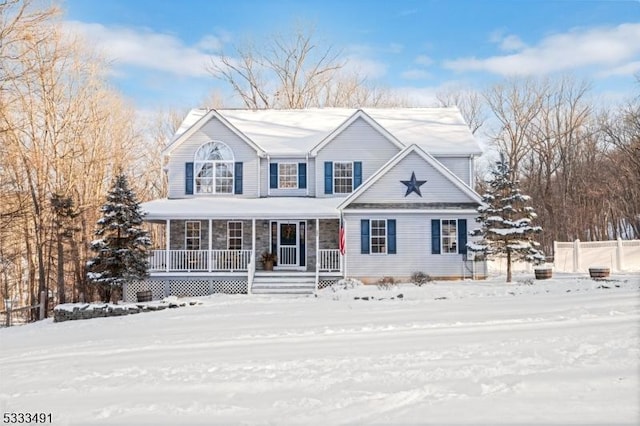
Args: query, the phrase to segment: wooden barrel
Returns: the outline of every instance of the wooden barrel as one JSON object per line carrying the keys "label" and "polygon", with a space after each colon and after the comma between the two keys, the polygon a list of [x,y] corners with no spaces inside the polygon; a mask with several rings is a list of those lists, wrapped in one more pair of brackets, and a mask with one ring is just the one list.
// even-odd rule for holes
{"label": "wooden barrel", "polygon": [[599,279],[606,278],[610,276],[610,268],[598,267],[591,267],[593,268],[589,268],[590,277],[593,279]]}
{"label": "wooden barrel", "polygon": [[552,278],[552,269],[550,268],[540,268],[534,270],[535,274],[535,278],[539,280]]}
{"label": "wooden barrel", "polygon": [[137,292],[137,301],[140,302],[148,302],[152,301],[152,294],[151,290],[144,290],[146,291],[141,291]]}

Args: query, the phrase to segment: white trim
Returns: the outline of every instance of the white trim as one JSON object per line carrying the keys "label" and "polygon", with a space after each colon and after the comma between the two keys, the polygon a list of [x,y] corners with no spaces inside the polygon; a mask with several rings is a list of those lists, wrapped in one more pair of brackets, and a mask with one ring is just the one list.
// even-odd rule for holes
{"label": "white trim", "polygon": [[[299,162],[292,162],[277,162],[277,176],[277,182],[278,190],[295,190],[299,189],[298,183],[299,183]],[[280,187],[280,179],[283,175],[280,169],[281,165],[295,165],[295,187]],[[284,175],[289,177],[292,175],[288,174]]]}
{"label": "white trim", "polygon": [[161,152],[164,155],[170,155],[172,151],[199,130],[213,118],[216,118],[224,125],[246,143],[255,150],[259,156],[263,156],[267,153],[262,148],[251,140],[214,109],[211,109]]}
{"label": "white trim", "polygon": [[[200,220],[186,220],[184,227],[184,250],[202,250],[202,238],[201,233],[202,229],[202,224]],[[198,234],[197,238],[198,244],[198,248],[194,249],[195,248],[188,248],[188,244],[187,242],[189,237],[187,237],[188,233],[188,224],[198,223]],[[191,237],[189,238],[193,239],[196,237]]]}
{"label": "white trim", "polygon": [[[369,219],[369,252],[368,254],[376,256],[381,255],[388,255],[388,219]],[[373,226],[372,221],[380,221],[384,222],[384,242],[385,240],[384,248],[384,252],[380,252],[374,253],[373,250],[373,241],[372,243],[373,236],[373,231],[372,233]]]}
{"label": "white trim", "polygon": [[[339,194],[340,195],[350,194],[354,192],[354,183],[355,179],[354,175],[355,175],[354,161],[332,161],[332,187],[333,195]],[[336,163],[345,164],[351,164],[351,191],[347,192],[336,192]],[[344,179],[344,176],[339,178]]]}
{"label": "white trim", "polygon": [[212,256],[211,256],[213,248],[212,246],[213,242],[213,230],[212,228],[213,224],[213,220],[209,218],[208,225],[208,248],[209,252],[208,265],[208,269],[210,273],[212,270]]}
{"label": "white trim", "polygon": [[[193,155],[193,195],[217,195],[221,194],[228,195],[234,194],[235,178],[235,154],[228,144],[220,140],[213,139],[201,144],[195,151]],[[202,148],[210,144],[216,144],[223,145],[231,155],[231,159],[215,160],[205,159],[207,160],[197,159],[196,157]],[[230,168],[231,180],[230,192],[218,192],[217,189],[218,178],[217,173],[217,166],[223,164]],[[212,192],[206,192],[198,191],[198,180],[199,178],[201,183],[203,179],[209,179],[205,177],[198,178],[198,173],[201,172],[204,167],[210,164],[212,167],[211,175],[212,183]],[[229,177],[220,177],[220,179],[225,181],[229,179]],[[198,165],[202,166],[198,169]]]}
{"label": "white trim", "polygon": [[[303,220],[277,220],[276,233],[277,231],[276,245],[277,259],[277,263],[273,270],[288,270],[301,268],[300,263],[300,222]],[[295,245],[283,245],[286,247],[295,247],[295,264],[289,264],[282,266],[280,257],[281,247],[282,247],[281,242],[282,235],[281,234],[281,225],[291,225],[295,225]],[[305,230],[305,240],[306,238],[306,228]]]}
{"label": "white trim", "polygon": [[313,219],[317,217],[323,219],[339,219],[339,212],[336,207],[342,198],[332,197],[315,198],[311,197],[274,197],[248,198],[229,195],[228,196],[206,197],[197,197],[177,199],[160,199],[147,202],[141,204],[141,209],[146,213],[145,220],[150,221],[173,219],[195,220],[200,219],[218,219],[231,220],[275,218],[284,219]]}
{"label": "white trim", "polygon": [[443,214],[462,215],[469,214],[473,214],[477,215],[477,210],[473,209],[466,209],[462,210],[458,209],[453,210],[441,209],[431,209],[427,210],[419,209],[386,209],[382,208],[380,209],[347,209],[343,210],[343,215],[354,214],[392,214],[413,213],[436,214],[442,215]]}
{"label": "white trim", "polygon": [[430,165],[443,175],[471,199],[479,204],[483,204],[480,196],[462,180],[431,155],[415,144],[412,144],[397,154],[364,182],[338,205],[339,210],[343,209],[354,201],[402,160],[411,153],[414,152],[420,156]]}
{"label": "white trim", "polygon": [[[460,249],[458,239],[458,218],[449,218],[445,219],[440,219],[440,255],[455,255],[459,254]],[[444,251],[444,247],[443,243],[444,241],[443,224],[444,220],[449,222],[453,221],[455,224],[455,252]]]}
{"label": "white trim", "polygon": [[166,272],[169,272],[170,268],[169,256],[170,246],[170,219],[166,219],[166,223],[165,236],[166,240],[165,243],[166,249],[165,254],[165,258]]}
{"label": "white trim", "polygon": [[359,109],[334,130],[330,133],[321,141],[312,148],[309,152],[312,156],[316,156],[323,148],[359,118],[361,118],[397,147],[402,150],[405,146],[394,136],[387,130],[362,110]]}
{"label": "white trim", "polygon": [[[240,220],[228,220],[227,223],[227,250],[242,250],[244,245],[243,244],[244,233],[243,226],[243,222]],[[231,223],[240,223],[240,248],[238,249],[236,248],[232,249],[229,247],[230,239],[230,229],[229,224]],[[236,238],[238,237],[233,237]]]}
{"label": "white trim", "polygon": [[[306,183],[305,187],[306,191],[305,190],[306,196],[309,196],[309,156],[308,152],[305,156],[305,160],[306,178]],[[314,181],[317,180],[314,175]],[[314,173],[315,171],[315,167],[314,168]],[[315,161],[314,164],[315,165]]]}

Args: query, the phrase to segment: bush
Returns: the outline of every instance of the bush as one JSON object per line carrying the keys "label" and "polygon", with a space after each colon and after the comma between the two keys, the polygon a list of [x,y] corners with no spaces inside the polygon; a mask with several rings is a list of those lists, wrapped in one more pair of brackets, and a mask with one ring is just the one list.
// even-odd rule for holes
{"label": "bush", "polygon": [[418,286],[422,286],[422,285],[432,281],[432,279],[429,275],[424,273],[425,272],[423,272],[419,271],[415,272],[411,275],[411,282],[416,285]]}
{"label": "bush", "polygon": [[395,283],[395,279],[390,276],[386,276],[379,279],[377,284],[377,288],[387,290],[391,288]]}

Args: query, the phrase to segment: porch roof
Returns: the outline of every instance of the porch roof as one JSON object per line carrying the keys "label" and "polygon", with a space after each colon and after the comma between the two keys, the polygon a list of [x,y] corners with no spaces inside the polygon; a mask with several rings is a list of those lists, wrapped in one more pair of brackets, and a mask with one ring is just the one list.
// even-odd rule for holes
{"label": "porch roof", "polygon": [[336,206],[344,199],[338,198],[284,197],[252,198],[224,197],[197,197],[186,199],[159,199],[141,204],[141,208],[146,214],[144,218],[148,221],[155,221],[171,219],[292,219],[339,219],[339,212]]}

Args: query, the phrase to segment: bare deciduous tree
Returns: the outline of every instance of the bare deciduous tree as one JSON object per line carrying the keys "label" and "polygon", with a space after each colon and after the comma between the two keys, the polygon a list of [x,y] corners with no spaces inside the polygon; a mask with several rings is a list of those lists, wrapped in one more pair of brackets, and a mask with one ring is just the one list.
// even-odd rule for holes
{"label": "bare deciduous tree", "polygon": [[449,88],[436,93],[436,97],[441,107],[457,107],[460,111],[471,131],[475,135],[485,122],[487,115],[484,107],[484,103],[481,94],[475,90],[464,88],[459,88]]}
{"label": "bare deciduous tree", "polygon": [[313,29],[309,30],[299,27],[289,34],[280,34],[266,38],[265,44],[257,45],[247,42],[243,47],[235,46],[232,55],[223,54],[212,59],[209,70],[212,75],[228,84],[241,99],[245,107],[251,109],[299,109],[311,107],[375,107],[406,106],[408,102],[405,96],[401,96],[390,89],[379,87],[360,75],[346,72],[344,68],[347,62],[332,46],[322,47],[315,41]]}

